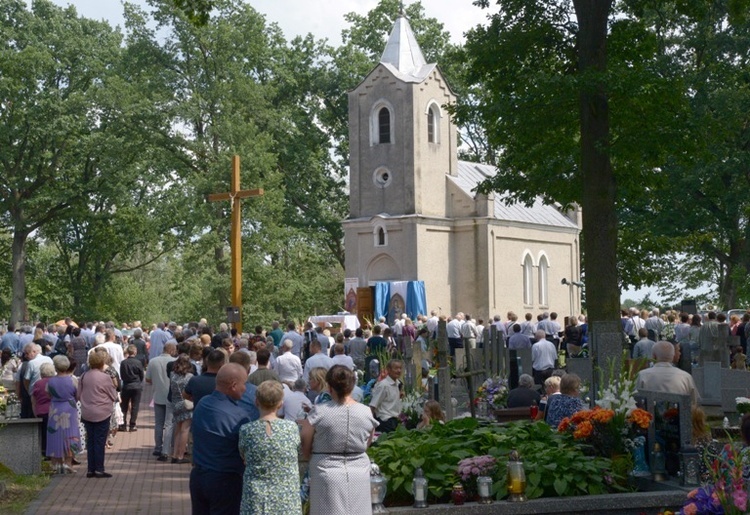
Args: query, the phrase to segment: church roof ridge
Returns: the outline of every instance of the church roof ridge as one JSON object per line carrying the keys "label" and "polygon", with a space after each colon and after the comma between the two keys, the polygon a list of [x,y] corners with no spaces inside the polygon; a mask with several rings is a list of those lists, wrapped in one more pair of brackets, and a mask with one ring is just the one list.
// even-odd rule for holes
{"label": "church roof ridge", "polygon": [[428,63],[427,63],[406,16],[401,12],[395,22],[384,51],[379,63],[390,65],[401,74],[409,76],[415,76],[415,72],[419,73]]}

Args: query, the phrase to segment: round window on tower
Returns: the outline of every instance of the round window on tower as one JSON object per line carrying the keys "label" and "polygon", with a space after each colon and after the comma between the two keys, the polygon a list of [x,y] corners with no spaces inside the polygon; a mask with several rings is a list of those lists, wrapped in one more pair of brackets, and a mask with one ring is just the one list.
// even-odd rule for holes
{"label": "round window on tower", "polygon": [[388,186],[392,181],[392,172],[386,168],[378,168],[374,173],[373,178],[373,182],[377,187],[384,188]]}

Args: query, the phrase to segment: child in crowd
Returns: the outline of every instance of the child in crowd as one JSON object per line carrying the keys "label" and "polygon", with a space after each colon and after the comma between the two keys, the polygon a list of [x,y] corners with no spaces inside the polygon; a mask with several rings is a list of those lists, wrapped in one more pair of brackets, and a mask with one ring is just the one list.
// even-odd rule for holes
{"label": "child in crowd", "polygon": [[431,400],[426,402],[423,408],[422,419],[417,425],[417,429],[426,428],[431,426],[433,422],[444,424],[445,420],[445,416],[438,402],[433,400]]}

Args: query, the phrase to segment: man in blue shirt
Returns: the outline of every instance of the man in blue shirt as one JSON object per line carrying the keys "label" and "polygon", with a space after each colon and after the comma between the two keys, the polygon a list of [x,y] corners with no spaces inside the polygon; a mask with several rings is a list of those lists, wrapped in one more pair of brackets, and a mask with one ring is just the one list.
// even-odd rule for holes
{"label": "man in blue shirt", "polygon": [[19,356],[21,355],[19,347],[19,337],[15,332],[15,328],[14,324],[9,324],[7,331],[2,337],[0,345],[0,350],[10,349],[12,353]]}
{"label": "man in blue shirt", "polygon": [[247,410],[238,404],[244,393],[247,375],[243,366],[233,363],[222,366],[217,374],[215,391],[210,395],[203,398],[195,408],[192,421],[193,443],[193,467],[190,477],[190,487],[192,515],[233,515],[239,513],[242,495],[242,480],[245,467],[238,448],[240,426],[252,420]]}
{"label": "man in blue shirt", "polygon": [[170,333],[164,330],[166,325],[163,323],[159,323],[156,330],[152,331],[150,335],[150,342],[149,359],[153,359],[163,353],[164,345],[173,337]]}

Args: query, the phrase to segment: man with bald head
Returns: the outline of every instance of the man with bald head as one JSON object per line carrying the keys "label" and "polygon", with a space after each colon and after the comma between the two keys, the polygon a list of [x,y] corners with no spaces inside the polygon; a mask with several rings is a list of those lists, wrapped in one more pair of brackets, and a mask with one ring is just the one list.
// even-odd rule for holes
{"label": "man with bald head", "polygon": [[220,368],[216,377],[216,387],[213,393],[203,398],[194,410],[192,419],[193,445],[193,467],[190,477],[190,490],[193,515],[203,515],[236,514],[240,512],[240,504],[242,496],[242,482],[245,465],[238,450],[239,432],[241,426],[253,420],[248,412],[238,404],[245,390],[247,371],[240,364],[228,363]]}
{"label": "man with bald head", "polygon": [[698,404],[699,398],[693,378],[690,374],[672,365],[675,355],[675,346],[669,341],[659,341],[653,345],[652,352],[656,360],[655,364],[650,368],[642,370],[638,373],[636,385],[638,390],[652,391],[685,395],[690,395],[694,406]]}

